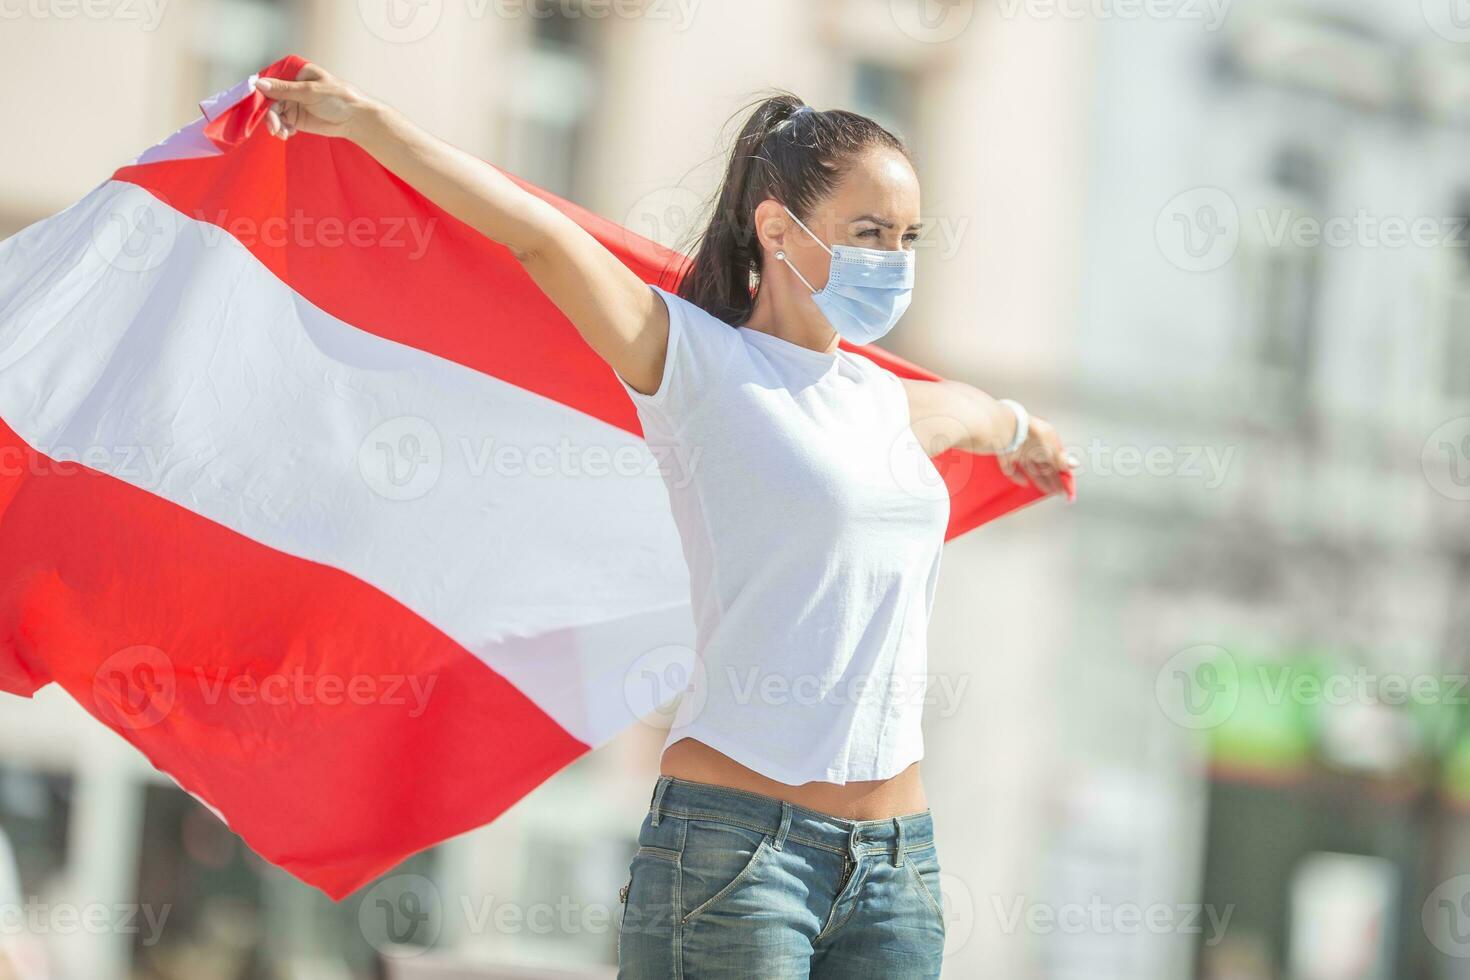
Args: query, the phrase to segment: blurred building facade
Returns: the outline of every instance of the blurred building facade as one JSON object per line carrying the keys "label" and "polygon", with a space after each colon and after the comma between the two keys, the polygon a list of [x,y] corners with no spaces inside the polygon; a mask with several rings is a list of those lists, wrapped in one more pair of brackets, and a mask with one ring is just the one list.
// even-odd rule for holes
{"label": "blurred building facade", "polygon": [[[945,691],[928,709],[925,770],[946,872],[950,975],[1031,978],[1311,977],[1316,980],[1470,976],[1420,925],[1421,902],[1470,845],[1443,774],[1456,743],[1442,711],[1427,729],[1359,698],[1331,711],[1290,698],[1252,710],[1252,668],[1440,676],[1463,671],[1467,504],[1428,478],[1420,457],[1432,430],[1470,413],[1470,264],[1448,235],[1419,247],[1305,243],[1279,229],[1337,218],[1451,220],[1469,210],[1462,51],[1405,4],[1178,3],[1169,16],[1123,16],[1124,5],[847,0],[619,4],[181,0],[128,17],[69,17],[42,3],[0,25],[0,57],[18,80],[45,79],[42,95],[0,98],[0,125],[27,138],[0,143],[0,235],[63,208],[140,150],[192,118],[193,102],[291,50],[321,62],[455,143],[668,245],[686,241],[720,175],[724,120],[771,86],[873,114],[909,138],[926,188],[919,296],[894,349],[1051,416],[1082,459],[1082,503],[1037,507],[949,545],[932,632],[931,670]],[[246,854],[216,820],[66,699],[48,690],[32,702],[0,701],[0,825],[14,843],[25,891],[51,903],[141,903],[175,910],[158,943],[124,932],[46,937],[58,978],[365,978],[384,951],[358,919],[362,896],[332,903]],[[490,826],[415,858],[396,873],[424,879],[440,909],[428,957],[388,957],[602,969],[613,960],[618,900],[662,737],[649,726],[577,763]],[[1171,699],[1176,675],[1188,687],[1224,665],[1236,672],[1232,710],[1198,716]],[[1337,973],[1299,964],[1363,921],[1382,939]],[[1129,926],[1130,909],[1164,909],[1160,928]],[[499,905],[546,917],[506,926]],[[1323,894],[1359,896],[1329,916]]]}

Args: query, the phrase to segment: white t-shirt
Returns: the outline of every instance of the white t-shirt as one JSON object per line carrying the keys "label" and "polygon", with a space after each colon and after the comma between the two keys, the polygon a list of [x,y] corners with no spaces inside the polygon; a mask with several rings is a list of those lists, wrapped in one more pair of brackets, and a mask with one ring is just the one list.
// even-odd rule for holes
{"label": "white t-shirt", "polygon": [[[898,377],[860,354],[819,352],[749,328],[734,328],[679,297],[653,286],[669,308],[670,330],[664,373],[654,395],[643,395],[624,383],[638,410],[648,445],[664,451],[664,477],[689,570],[696,630],[696,672],[675,713],[666,746],[686,737],[697,739],[763,775],[787,784],[876,780],[893,776],[923,756],[921,718],[927,675],[927,631],[949,511],[948,496],[911,431],[905,391]],[[916,458],[928,469],[929,480],[912,479]]]}

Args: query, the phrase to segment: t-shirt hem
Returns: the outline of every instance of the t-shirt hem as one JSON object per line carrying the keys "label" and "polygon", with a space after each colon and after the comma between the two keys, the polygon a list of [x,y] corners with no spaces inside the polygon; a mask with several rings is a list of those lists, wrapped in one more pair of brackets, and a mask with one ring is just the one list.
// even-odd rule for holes
{"label": "t-shirt hem", "polygon": [[815,781],[842,784],[893,778],[924,757],[922,746],[887,769],[868,773],[853,769],[836,770],[829,768],[819,771],[802,771],[772,761],[741,746],[733,740],[694,724],[671,729],[664,748],[686,738],[694,739],[728,756],[738,763],[762,775],[787,785],[796,786]]}

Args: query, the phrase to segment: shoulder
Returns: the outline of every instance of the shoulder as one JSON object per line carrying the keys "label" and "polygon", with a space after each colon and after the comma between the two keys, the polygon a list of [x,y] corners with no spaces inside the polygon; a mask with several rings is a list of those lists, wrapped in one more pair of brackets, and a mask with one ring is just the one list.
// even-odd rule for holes
{"label": "shoulder", "polygon": [[650,288],[664,303],[668,312],[672,331],[676,329],[693,338],[696,343],[737,345],[741,340],[735,327],[714,316],[690,301],[660,286],[650,284]]}
{"label": "shoulder", "polygon": [[664,304],[668,314],[668,336],[662,374],[657,389],[651,394],[640,393],[623,381],[625,389],[639,408],[663,414],[673,420],[688,416],[721,381],[733,354],[743,344],[736,329],[674,293],[651,283],[650,288]]}
{"label": "shoulder", "polygon": [[839,353],[863,375],[886,387],[903,392],[911,382],[907,379],[901,377],[888,368],[860,352],[843,348]]}

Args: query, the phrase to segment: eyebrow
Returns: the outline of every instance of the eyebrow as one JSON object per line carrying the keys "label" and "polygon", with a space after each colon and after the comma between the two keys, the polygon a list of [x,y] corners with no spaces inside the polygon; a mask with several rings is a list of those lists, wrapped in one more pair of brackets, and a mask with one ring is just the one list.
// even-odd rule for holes
{"label": "eyebrow", "polygon": [[[855,223],[863,221],[871,222],[885,229],[889,229],[894,227],[894,223],[877,215],[869,214],[863,214],[852,219],[850,223]],[[923,222],[917,222],[909,225],[909,230],[920,230],[923,226]]]}

